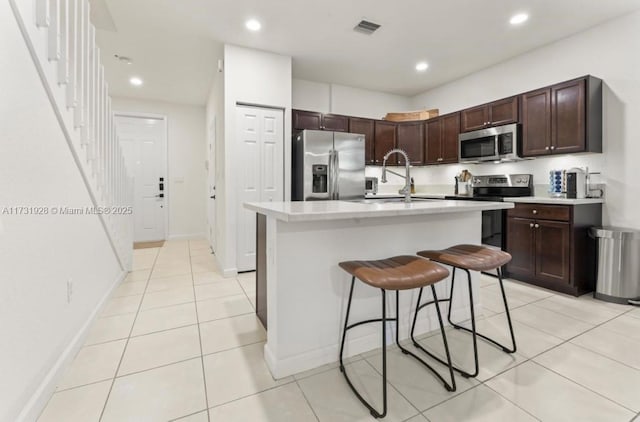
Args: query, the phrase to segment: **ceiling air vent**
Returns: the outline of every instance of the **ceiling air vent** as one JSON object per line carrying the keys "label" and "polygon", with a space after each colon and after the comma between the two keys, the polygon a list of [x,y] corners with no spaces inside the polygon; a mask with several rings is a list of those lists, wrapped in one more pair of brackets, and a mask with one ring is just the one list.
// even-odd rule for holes
{"label": "ceiling air vent", "polygon": [[363,20],[357,24],[354,28],[355,31],[363,33],[369,35],[373,34],[376,30],[380,28],[381,25],[369,21]]}

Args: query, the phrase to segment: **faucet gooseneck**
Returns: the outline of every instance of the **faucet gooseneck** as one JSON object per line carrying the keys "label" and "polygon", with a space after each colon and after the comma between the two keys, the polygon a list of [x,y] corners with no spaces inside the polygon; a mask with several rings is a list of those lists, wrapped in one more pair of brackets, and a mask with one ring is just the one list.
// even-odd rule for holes
{"label": "faucet gooseneck", "polygon": [[[405,203],[411,203],[411,188],[410,165],[408,156],[405,151],[396,148],[391,150],[387,152],[383,158],[381,181],[382,183],[386,183],[387,181],[386,173],[389,172],[405,179],[405,186],[399,190],[399,193],[404,195],[404,199]],[[386,168],[386,163],[389,157],[395,153],[399,154],[404,157],[405,163],[405,175],[400,174]]]}

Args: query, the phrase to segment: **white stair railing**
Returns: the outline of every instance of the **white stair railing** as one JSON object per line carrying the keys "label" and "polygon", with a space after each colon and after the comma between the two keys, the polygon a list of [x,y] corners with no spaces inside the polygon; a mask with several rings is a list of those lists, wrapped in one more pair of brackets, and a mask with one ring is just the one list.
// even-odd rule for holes
{"label": "white stair railing", "polygon": [[90,20],[90,5],[88,0],[9,0],[13,11],[31,55],[89,193],[93,205],[86,212],[95,212],[100,219],[122,269],[131,270],[133,234],[133,218],[130,212],[133,205],[133,180],[127,173],[123,156],[116,133],[108,90],[100,57],[100,50],[95,41],[95,29]]}

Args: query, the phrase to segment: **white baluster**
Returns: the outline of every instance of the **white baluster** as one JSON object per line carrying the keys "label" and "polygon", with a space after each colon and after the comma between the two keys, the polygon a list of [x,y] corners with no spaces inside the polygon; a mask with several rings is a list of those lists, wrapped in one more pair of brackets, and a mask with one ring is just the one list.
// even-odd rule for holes
{"label": "white baluster", "polygon": [[88,31],[88,36],[86,88],[86,116],[84,128],[84,133],[86,141],[86,157],[88,162],[91,161],[94,147],[94,121],[95,89],[94,91],[95,75],[94,66],[95,62],[94,57],[95,51],[94,38],[95,34],[93,26],[89,24]]}
{"label": "white baluster", "polygon": [[69,0],[59,0],[60,32],[60,40],[59,45],[60,53],[60,57],[58,61],[58,84],[67,84],[69,79],[68,68],[68,47],[69,25]]}
{"label": "white baluster", "polygon": [[68,82],[66,86],[67,88],[67,108],[71,108],[77,106],[76,77],[77,42],[77,22],[78,0],[69,0],[68,17],[68,32],[67,36],[68,52]]}
{"label": "white baluster", "polygon": [[39,27],[48,27],[50,22],[50,15],[49,0],[36,0],[36,25]]}
{"label": "white baluster", "polygon": [[61,11],[59,3],[59,0],[50,0],[50,22],[48,32],[48,61],[56,61],[60,59],[60,40],[61,36],[60,33]]}
{"label": "white baluster", "polygon": [[[76,32],[75,36],[76,40],[76,64],[75,68],[76,74],[76,93],[77,105],[74,111],[74,126],[77,128],[81,128],[84,123],[84,115],[85,111],[84,106],[84,87],[86,53],[85,46],[86,42],[85,27],[85,11],[87,3],[86,0],[78,0],[77,5],[77,17]],[[84,144],[83,137],[81,133],[81,143]]]}
{"label": "white baluster", "polygon": [[92,104],[93,112],[92,133],[93,143],[91,157],[94,171],[94,175],[97,174],[97,158],[99,147],[99,112],[99,80],[100,58],[100,48],[94,43],[93,65],[92,63],[93,71]]}

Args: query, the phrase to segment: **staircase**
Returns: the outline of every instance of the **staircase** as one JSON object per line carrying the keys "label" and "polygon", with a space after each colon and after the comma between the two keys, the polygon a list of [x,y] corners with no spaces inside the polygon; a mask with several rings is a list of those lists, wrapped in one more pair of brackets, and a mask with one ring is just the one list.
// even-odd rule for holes
{"label": "staircase", "polygon": [[90,21],[90,5],[88,0],[8,0],[11,6],[35,65],[92,201],[92,209],[100,220],[123,270],[131,270],[133,235],[133,179],[128,175],[115,128],[108,87],[100,57],[100,50],[95,41],[96,30]]}

